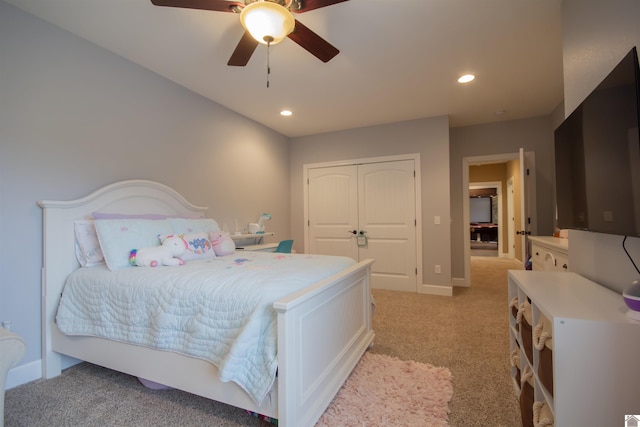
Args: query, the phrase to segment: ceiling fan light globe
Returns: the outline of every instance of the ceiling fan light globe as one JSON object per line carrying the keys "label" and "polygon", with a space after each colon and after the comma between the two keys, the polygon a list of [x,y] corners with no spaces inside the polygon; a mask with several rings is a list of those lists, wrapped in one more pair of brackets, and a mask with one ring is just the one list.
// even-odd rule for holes
{"label": "ceiling fan light globe", "polygon": [[295,24],[295,20],[289,10],[279,4],[267,1],[258,1],[245,6],[240,15],[240,19],[243,26],[252,36],[255,40],[263,44],[277,44],[285,38],[293,31]]}

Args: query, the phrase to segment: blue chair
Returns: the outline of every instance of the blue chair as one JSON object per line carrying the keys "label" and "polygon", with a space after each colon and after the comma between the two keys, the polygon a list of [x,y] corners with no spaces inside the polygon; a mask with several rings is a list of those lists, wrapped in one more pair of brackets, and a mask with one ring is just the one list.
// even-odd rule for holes
{"label": "blue chair", "polygon": [[282,240],[284,241],[280,241],[275,251],[275,252],[280,253],[291,253],[292,250],[293,240]]}

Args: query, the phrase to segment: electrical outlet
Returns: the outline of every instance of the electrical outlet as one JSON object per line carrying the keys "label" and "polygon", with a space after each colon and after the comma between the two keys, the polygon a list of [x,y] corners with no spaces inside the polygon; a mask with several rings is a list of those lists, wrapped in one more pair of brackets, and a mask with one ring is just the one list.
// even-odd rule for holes
{"label": "electrical outlet", "polygon": [[436,274],[440,274],[441,272],[441,266],[439,265],[435,265],[435,272]]}

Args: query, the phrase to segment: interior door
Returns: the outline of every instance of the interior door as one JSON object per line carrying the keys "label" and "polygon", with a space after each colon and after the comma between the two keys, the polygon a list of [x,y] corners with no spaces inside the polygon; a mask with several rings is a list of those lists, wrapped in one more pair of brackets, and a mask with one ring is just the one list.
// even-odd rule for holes
{"label": "interior door", "polygon": [[521,219],[520,230],[516,233],[519,237],[522,250],[523,262],[526,263],[530,256],[530,246],[526,236],[537,233],[537,226],[535,211],[535,197],[531,196],[535,194],[535,157],[533,152],[524,152],[523,148],[519,148],[521,192]]}
{"label": "interior door", "polygon": [[353,165],[332,167],[308,169],[308,207],[309,249],[310,253],[344,256],[359,260],[358,248],[354,243],[354,232],[358,227],[358,190],[357,167]]}
{"label": "interior door", "polygon": [[[526,251],[527,239],[522,237],[521,231],[525,231],[535,235],[537,233],[535,173],[535,154],[521,149],[517,152],[493,155],[467,157],[463,158],[462,186],[463,204],[463,219],[462,223],[465,285],[470,285],[471,272],[470,263],[469,212],[468,196],[469,180],[469,168],[474,165],[510,162],[519,160],[520,173],[514,175],[514,179],[512,183],[512,189],[517,189],[514,200],[512,214],[509,218],[513,218],[514,234],[510,233],[513,238],[511,242],[514,250],[513,256],[526,262]],[[527,200],[526,205],[522,200],[523,196]]]}
{"label": "interior door", "polygon": [[308,223],[309,249],[311,253],[349,256],[358,261],[369,258],[376,260],[372,267],[372,287],[417,292],[416,210],[414,160],[396,161],[310,169],[308,173]]}
{"label": "interior door", "polygon": [[372,269],[372,280],[375,287],[394,290],[417,291],[416,272],[416,219],[414,166],[413,159],[386,163],[367,164],[358,166],[359,190],[359,230],[364,231],[367,238],[367,244],[359,247],[360,259],[372,258],[376,260]]}
{"label": "interior door", "polygon": [[507,238],[508,258],[514,258],[515,254],[515,224],[514,193],[514,186],[513,179],[512,177],[507,180],[507,215],[508,229]]}

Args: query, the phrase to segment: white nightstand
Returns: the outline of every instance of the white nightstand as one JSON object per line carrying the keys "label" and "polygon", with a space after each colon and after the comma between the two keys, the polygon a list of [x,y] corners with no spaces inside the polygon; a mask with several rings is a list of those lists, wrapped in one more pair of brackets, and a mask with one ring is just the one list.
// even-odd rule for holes
{"label": "white nightstand", "polygon": [[[267,233],[253,234],[235,234],[229,235],[236,245],[236,249],[241,250],[267,250],[265,249],[248,249],[251,247],[261,247],[265,245],[270,245],[264,243],[264,238],[268,236],[274,236],[275,233],[271,232],[265,232]],[[277,246],[277,242],[275,245]]]}

